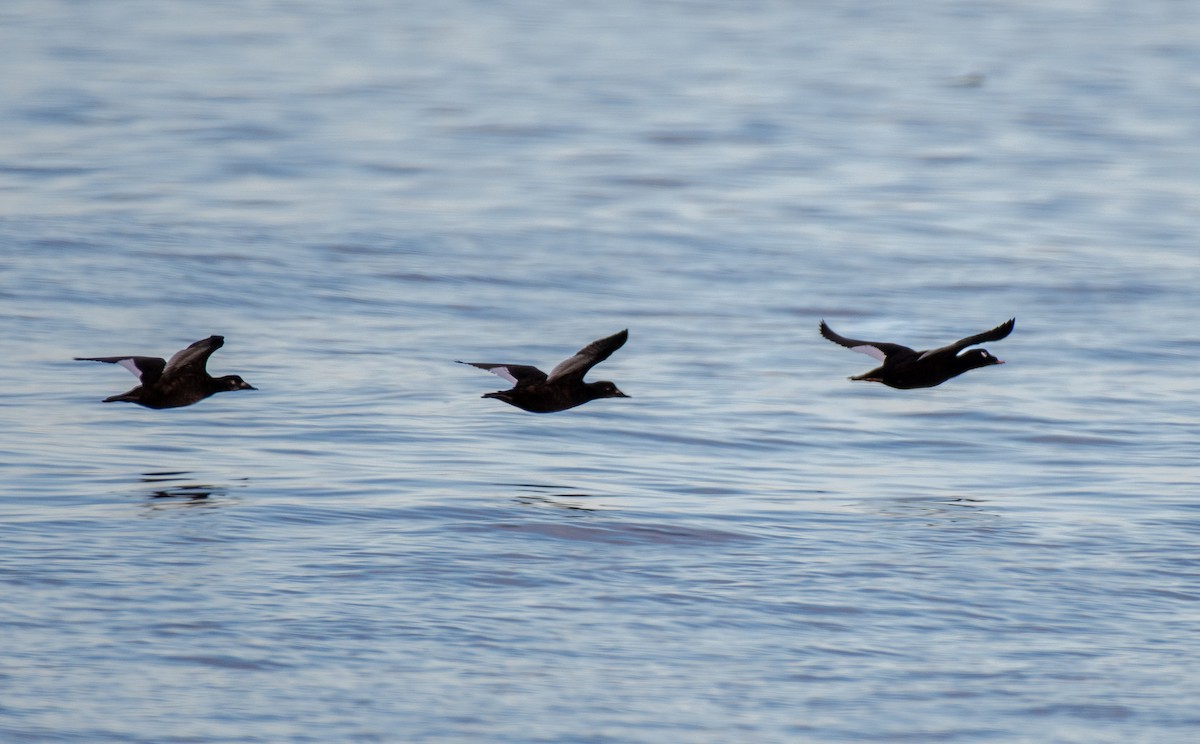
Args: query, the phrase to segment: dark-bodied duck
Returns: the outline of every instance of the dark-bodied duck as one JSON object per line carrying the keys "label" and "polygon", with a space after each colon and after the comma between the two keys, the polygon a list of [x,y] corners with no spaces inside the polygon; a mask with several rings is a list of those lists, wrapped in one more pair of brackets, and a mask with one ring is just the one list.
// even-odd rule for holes
{"label": "dark-bodied duck", "polygon": [[513,384],[512,389],[484,394],[482,398],[494,398],[529,412],[544,413],[563,411],[599,398],[628,397],[610,381],[584,382],[583,378],[592,367],[606,359],[626,342],[629,331],[623,330],[618,333],[591,343],[553,368],[549,375],[532,366],[511,364],[462,362],[491,372]]}
{"label": "dark-bodied duck", "polygon": [[120,365],[139,378],[140,384],[127,392],[106,398],[103,402],[132,402],[153,409],[175,408],[190,405],[219,392],[256,389],[236,374],[213,378],[206,370],[207,359],[225,343],[222,336],[214,335],[196,342],[176,353],[166,362],[162,358],[129,355],[85,358],[75,360],[104,362]]}
{"label": "dark-bodied duck", "polygon": [[946,346],[930,350],[918,351],[896,344],[864,341],[847,338],[835,333],[822,319],[819,332],[828,340],[881,361],[882,365],[864,374],[850,377],[851,380],[874,381],[898,389],[926,388],[936,386],[969,370],[1004,363],[984,349],[973,349],[962,354],[958,353],[969,346],[1003,339],[1009,335],[1015,326],[1014,318],[988,331],[964,338]]}

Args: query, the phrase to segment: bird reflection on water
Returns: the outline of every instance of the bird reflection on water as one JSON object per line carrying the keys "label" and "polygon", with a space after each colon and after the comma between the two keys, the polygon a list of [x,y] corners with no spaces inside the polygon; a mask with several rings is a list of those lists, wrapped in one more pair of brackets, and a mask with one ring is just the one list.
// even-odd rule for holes
{"label": "bird reflection on water", "polygon": [[182,503],[194,503],[199,502],[214,503],[213,498],[218,499],[228,493],[228,486],[219,486],[195,481],[193,473],[186,471],[159,471],[143,473],[137,481],[146,486],[139,489],[136,495],[158,500],[175,500]]}
{"label": "bird reflection on water", "polygon": [[513,498],[514,501],[526,506],[549,507],[572,511],[593,512],[602,511],[597,506],[585,506],[578,502],[579,499],[590,499],[595,497],[591,494],[576,492],[567,492],[565,488],[561,486],[533,484],[496,484],[501,486],[514,487],[526,492]]}

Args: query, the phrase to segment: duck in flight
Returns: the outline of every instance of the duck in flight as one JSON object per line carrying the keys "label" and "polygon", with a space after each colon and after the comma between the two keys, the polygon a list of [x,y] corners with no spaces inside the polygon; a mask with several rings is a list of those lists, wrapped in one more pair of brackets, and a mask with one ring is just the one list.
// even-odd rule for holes
{"label": "duck in flight", "polygon": [[140,384],[127,392],[106,398],[103,402],[132,402],[153,409],[175,408],[190,405],[219,392],[256,389],[236,374],[215,378],[206,371],[207,359],[224,344],[224,336],[214,335],[190,345],[172,356],[168,362],[156,357],[134,356],[117,356],[81,358],[75,360],[104,362],[120,365],[139,378]]}
{"label": "duck in flight", "polygon": [[618,389],[614,383],[608,381],[584,382],[583,378],[592,367],[606,359],[626,342],[629,331],[624,330],[614,335],[594,341],[554,367],[548,375],[535,367],[526,365],[466,362],[458,361],[488,371],[515,385],[511,389],[484,394],[482,398],[494,398],[529,412],[544,413],[563,411],[599,398],[630,397]]}
{"label": "duck in flight", "polygon": [[988,331],[964,338],[951,344],[931,350],[919,351],[897,344],[864,341],[847,338],[836,333],[822,320],[820,324],[821,335],[832,342],[877,359],[882,365],[861,375],[851,376],[851,380],[874,381],[898,389],[934,387],[969,370],[1004,363],[984,349],[973,349],[960,354],[967,347],[987,342],[1001,340],[1011,333],[1015,325],[1015,317]]}

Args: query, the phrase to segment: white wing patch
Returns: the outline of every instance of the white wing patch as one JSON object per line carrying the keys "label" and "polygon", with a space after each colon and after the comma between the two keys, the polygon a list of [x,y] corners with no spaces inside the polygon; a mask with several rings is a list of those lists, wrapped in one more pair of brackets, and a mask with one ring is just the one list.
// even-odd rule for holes
{"label": "white wing patch", "polygon": [[515,385],[519,382],[516,377],[512,375],[507,366],[498,366],[487,369],[487,371],[492,373],[505,380]]}
{"label": "white wing patch", "polygon": [[132,358],[126,358],[128,359],[123,359],[116,362],[119,366],[123,367],[136,376],[140,380],[143,372],[138,368],[134,359]]}
{"label": "white wing patch", "polygon": [[874,358],[881,362],[885,360],[886,355],[882,350],[874,346],[868,345],[858,345],[860,346],[848,347],[853,351],[865,354]]}

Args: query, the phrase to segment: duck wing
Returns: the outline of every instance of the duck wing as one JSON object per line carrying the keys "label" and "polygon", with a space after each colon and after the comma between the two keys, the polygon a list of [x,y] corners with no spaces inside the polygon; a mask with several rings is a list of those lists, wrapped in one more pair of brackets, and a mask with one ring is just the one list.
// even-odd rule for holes
{"label": "duck wing", "polygon": [[92,361],[116,364],[128,370],[137,377],[142,385],[147,386],[152,385],[161,378],[166,363],[164,359],[156,357],[134,356],[107,356],[109,357],[75,358],[75,360],[86,361]]}
{"label": "duck wing", "polygon": [[193,343],[176,353],[168,360],[164,374],[202,374],[206,372],[206,363],[211,354],[224,345],[224,336],[214,335]]}
{"label": "duck wing", "polygon": [[887,357],[897,354],[915,354],[915,351],[908,347],[891,343],[865,341],[847,338],[836,333],[822,320],[819,327],[821,335],[826,339],[852,350],[872,357],[881,362],[885,361]]}
{"label": "duck wing", "polygon": [[926,351],[921,354],[920,359],[942,354],[955,355],[969,346],[1004,339],[1011,333],[1015,326],[1015,317],[990,330],[961,339],[953,343],[939,348]]}
{"label": "duck wing", "polygon": [[628,337],[628,330],[626,329],[618,333],[592,342],[583,348],[574,355],[556,365],[550,373],[547,379],[551,382],[561,379],[573,378],[580,381],[592,367],[606,359],[626,342]]}
{"label": "duck wing", "polygon": [[518,387],[530,385],[545,381],[548,376],[536,367],[525,365],[467,362],[455,360],[459,363],[476,367],[492,373]]}

